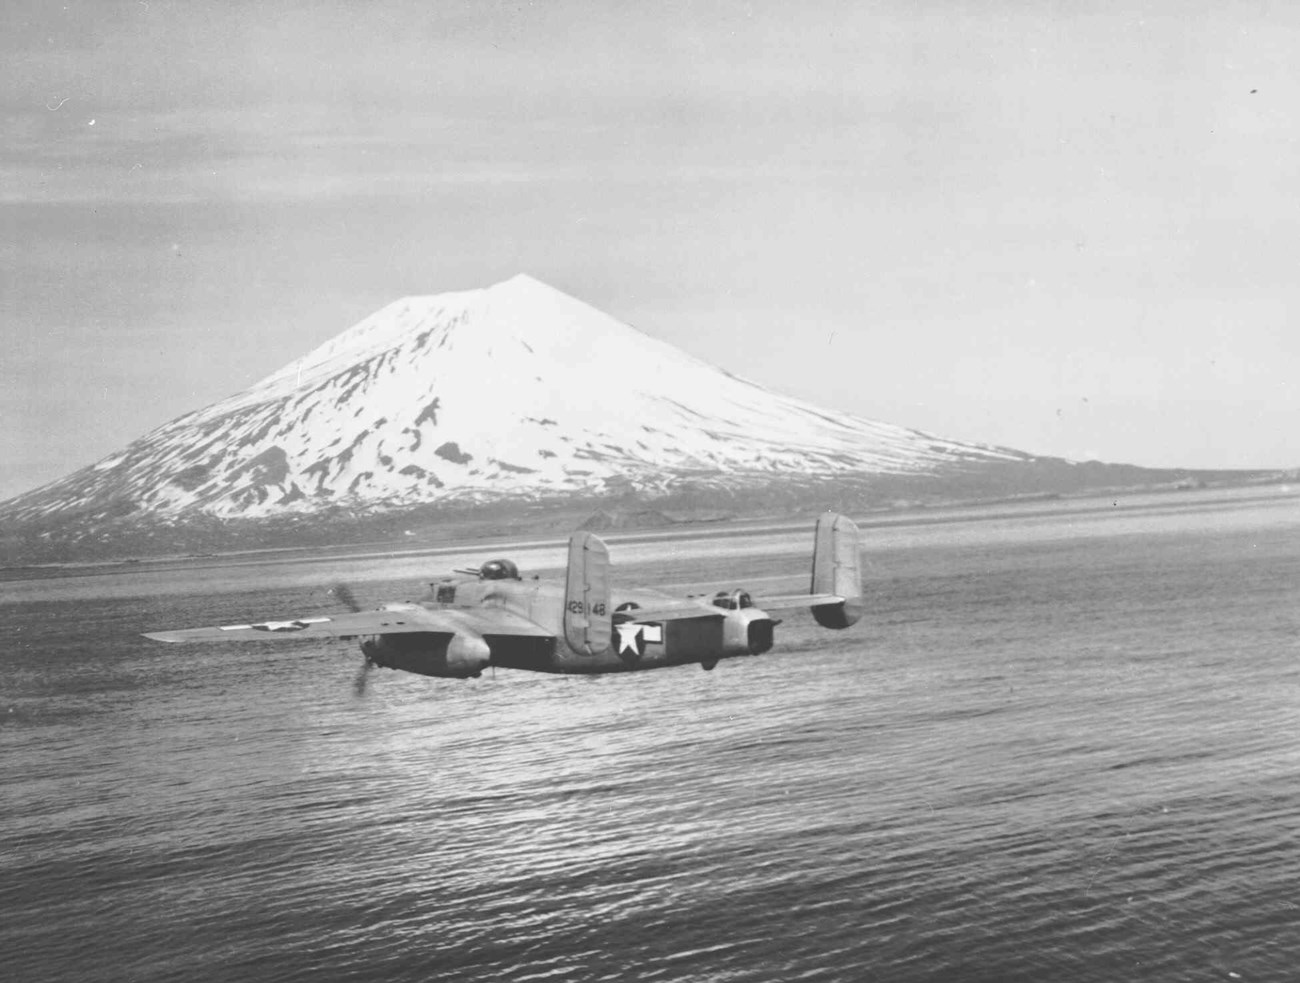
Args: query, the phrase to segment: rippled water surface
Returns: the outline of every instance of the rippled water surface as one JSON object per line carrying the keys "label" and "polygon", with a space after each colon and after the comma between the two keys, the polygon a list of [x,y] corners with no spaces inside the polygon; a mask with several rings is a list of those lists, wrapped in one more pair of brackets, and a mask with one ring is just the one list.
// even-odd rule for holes
{"label": "rippled water surface", "polygon": [[[0,665],[0,975],[7,979],[186,980],[1291,980],[1300,968],[1300,497],[1276,493],[1233,498],[1187,495],[1082,507],[960,514],[863,526],[871,613],[854,630],[831,634],[796,616],[779,628],[777,650],[760,658],[630,675],[574,679],[504,671],[466,683],[378,671],[362,700],[350,688],[360,656],[346,644],[170,647],[139,639],[138,631],[326,609],[322,584],[342,575],[365,602],[408,597],[460,556],[134,570],[0,584]],[[804,585],[809,532],[614,545],[615,572],[629,582],[783,590]],[[537,546],[520,558],[553,565],[560,551]]]}

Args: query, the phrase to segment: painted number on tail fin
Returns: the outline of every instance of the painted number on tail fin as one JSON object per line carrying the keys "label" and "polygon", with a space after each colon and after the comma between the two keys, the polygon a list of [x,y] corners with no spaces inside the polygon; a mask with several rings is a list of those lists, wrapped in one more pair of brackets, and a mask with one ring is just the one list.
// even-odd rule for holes
{"label": "painted number on tail fin", "polygon": [[582,655],[600,655],[609,649],[612,633],[612,618],[609,603],[608,573],[609,567],[608,549],[599,538],[587,532],[574,533],[570,541],[563,622],[566,642],[575,653]]}

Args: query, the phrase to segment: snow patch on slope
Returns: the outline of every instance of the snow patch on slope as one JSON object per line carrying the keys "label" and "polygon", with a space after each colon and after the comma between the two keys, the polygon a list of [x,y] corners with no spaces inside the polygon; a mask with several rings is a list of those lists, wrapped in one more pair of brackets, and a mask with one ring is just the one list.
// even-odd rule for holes
{"label": "snow patch on slope", "polygon": [[653,495],[689,481],[740,489],[786,475],[831,477],[851,473],[924,473],[982,460],[1026,460],[1023,454],[951,441],[817,407],[729,375],[525,275],[488,288],[398,300],[244,391],[159,428],[115,456],[10,503],[19,518],[88,507],[110,500],[169,517],[198,511],[221,516],[306,512],[337,504],[379,508],[435,501],[478,501],[507,496],[532,497],[632,489]]}

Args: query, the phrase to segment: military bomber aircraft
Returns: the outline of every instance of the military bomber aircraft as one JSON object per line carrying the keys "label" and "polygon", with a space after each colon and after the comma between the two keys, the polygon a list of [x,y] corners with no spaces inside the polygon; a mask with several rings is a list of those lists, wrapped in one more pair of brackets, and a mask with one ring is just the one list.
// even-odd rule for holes
{"label": "military bomber aircraft", "polygon": [[[200,642],[280,639],[359,638],[365,661],[357,688],[364,686],[364,672],[374,665],[435,677],[473,678],[491,666],[558,673],[603,673],[695,664],[711,670],[723,658],[761,654],[771,649],[778,622],[768,612],[807,607],[821,627],[844,629],[856,623],[863,614],[858,529],[847,517],[826,512],[816,523],[810,593],[755,598],[744,590],[722,591],[711,597],[675,598],[653,590],[610,591],[608,547],[595,535],[581,530],[570,538],[566,576],[564,581],[522,580],[514,563],[503,559],[488,561],[468,576],[433,582],[429,596],[417,603],[386,603],[378,609],[262,622],[146,633],[146,637],[165,642]],[[339,598],[351,602],[346,589]]]}

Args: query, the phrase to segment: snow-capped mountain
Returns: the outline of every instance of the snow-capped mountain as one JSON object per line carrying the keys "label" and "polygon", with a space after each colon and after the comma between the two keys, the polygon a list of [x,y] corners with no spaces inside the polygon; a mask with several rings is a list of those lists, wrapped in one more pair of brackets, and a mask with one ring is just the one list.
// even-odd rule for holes
{"label": "snow-capped mountain", "polygon": [[737,488],[757,487],[785,476],[831,477],[864,473],[925,474],[983,462],[1033,460],[1014,451],[959,443],[817,407],[731,376],[525,275],[483,289],[398,300],[243,392],[170,422],[90,467],[0,506],[0,519],[21,521],[74,513],[83,518],[146,514],[169,518],[198,514],[258,517],[340,505],[379,509],[426,503],[589,495],[631,490],[651,498],[688,481]]}

